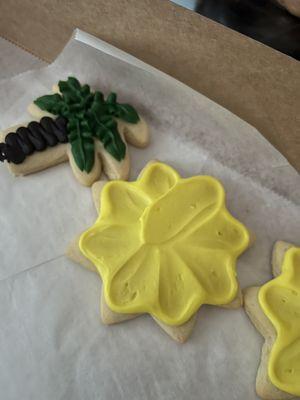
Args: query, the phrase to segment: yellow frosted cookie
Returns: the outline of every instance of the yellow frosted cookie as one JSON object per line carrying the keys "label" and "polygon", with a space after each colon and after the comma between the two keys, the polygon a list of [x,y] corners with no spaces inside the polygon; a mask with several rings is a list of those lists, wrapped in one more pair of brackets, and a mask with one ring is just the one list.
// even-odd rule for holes
{"label": "yellow frosted cookie", "polygon": [[285,242],[277,242],[274,247],[273,254],[273,273],[275,278],[264,285],[256,288],[250,288],[245,291],[245,308],[250,318],[266,340],[262,352],[262,358],[257,377],[257,392],[264,399],[289,399],[300,395],[300,248]]}
{"label": "yellow frosted cookie", "polygon": [[225,204],[225,192],[220,182],[209,176],[196,176],[183,180],[176,171],[167,165],[159,162],[151,162],[145,168],[135,182],[110,182],[106,184],[96,183],[93,188],[95,202],[100,215],[94,225],[86,231],[73,243],[68,252],[72,258],[99,273],[103,282],[103,301],[109,311],[118,317],[113,322],[118,322],[119,316],[135,316],[147,312],[173,337],[183,341],[190,333],[196,313],[202,304],[236,307],[240,305],[239,287],[236,277],[236,262],[238,257],[250,245],[250,236],[248,230],[227,211]]}

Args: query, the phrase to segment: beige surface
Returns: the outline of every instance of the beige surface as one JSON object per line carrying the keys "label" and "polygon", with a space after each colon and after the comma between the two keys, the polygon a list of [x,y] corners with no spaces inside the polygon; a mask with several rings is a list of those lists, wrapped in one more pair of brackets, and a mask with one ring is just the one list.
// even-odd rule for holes
{"label": "beige surface", "polygon": [[298,0],[277,0],[279,4],[280,4],[284,7],[292,14],[296,16],[300,17],[300,1]]}
{"label": "beige surface", "polygon": [[182,81],[233,112],[254,126],[278,149],[287,157],[291,164],[300,170],[300,112],[300,69],[297,61],[270,48],[216,23],[164,0],[116,0],[108,2],[104,0],[74,0],[71,8],[69,2],[54,0],[50,4],[45,0],[9,0],[0,2],[0,35],[18,43],[48,61],[53,60],[69,38],[74,28],[78,27],[130,53]]}

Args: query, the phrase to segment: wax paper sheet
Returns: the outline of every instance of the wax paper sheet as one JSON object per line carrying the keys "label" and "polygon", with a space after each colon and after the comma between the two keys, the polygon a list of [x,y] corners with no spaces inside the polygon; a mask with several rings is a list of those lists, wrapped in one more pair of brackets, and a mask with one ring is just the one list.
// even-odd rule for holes
{"label": "wax paper sheet", "polygon": [[30,69],[40,68],[47,65],[47,63],[38,58],[17,46],[5,39],[0,36],[0,79],[12,77],[18,74],[29,70]]}
{"label": "wax paper sheet", "polygon": [[[164,399],[199,399],[212,400],[255,399],[254,382],[263,341],[242,310],[227,310],[206,306],[201,308],[193,334],[185,345],[177,344],[158,328],[150,316],[142,316],[133,321],[109,327],[100,323],[99,308],[101,282],[98,276],[83,269],[65,258],[64,251],[69,241],[94,221],[96,214],[92,202],[90,189],[80,186],[73,177],[70,166],[66,163],[30,176],[15,179],[2,164],[0,171],[1,192],[0,203],[1,243],[0,296],[0,398],[6,400],[113,399]],[[242,287],[261,284],[270,278],[270,255],[273,243],[279,239],[300,243],[300,177],[288,163],[255,129],[226,110],[181,83],[84,32],[77,31],[53,65],[0,81],[0,129],[31,120],[25,109],[35,97],[50,92],[52,84],[71,75],[106,93],[112,90],[117,92],[121,101],[132,103],[149,123],[151,130],[151,145],[143,150],[131,148],[131,179],[135,178],[147,161],[155,158],[171,164],[184,176],[195,174],[212,174],[222,181],[226,189],[228,209],[256,233],[256,244],[238,260],[238,277]]]}

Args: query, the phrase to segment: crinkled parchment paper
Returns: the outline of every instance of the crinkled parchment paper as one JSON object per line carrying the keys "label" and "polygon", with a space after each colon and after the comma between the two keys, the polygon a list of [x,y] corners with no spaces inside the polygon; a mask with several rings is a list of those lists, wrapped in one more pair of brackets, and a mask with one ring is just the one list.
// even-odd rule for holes
{"label": "crinkled parchment paper", "polygon": [[[64,258],[64,249],[70,240],[94,221],[96,214],[92,202],[90,189],[82,187],[74,179],[67,163],[30,176],[15,179],[3,165],[0,169],[1,194],[0,201],[1,247],[0,296],[0,398],[4,400],[49,400],[70,399],[75,400],[158,399],[255,400],[254,384],[262,341],[242,310],[226,310],[205,306],[201,308],[194,333],[185,345],[177,344],[161,331],[148,315],[126,323],[106,328],[99,320],[100,278]],[[145,150],[130,148],[132,163],[131,176],[133,180],[147,161],[155,158],[173,165],[184,176],[195,174],[212,174],[225,184],[229,210],[256,233],[257,241],[238,261],[238,274],[242,287],[260,284],[270,278],[270,251],[275,240],[282,239],[300,243],[300,179],[298,174],[278,152],[251,126],[205,97],[166,75],[97,39],[77,30],[73,37],[54,63],[45,68],[0,81],[0,128],[31,120],[25,109],[34,98],[50,91],[52,84],[71,75],[107,93],[112,90],[117,92],[121,101],[132,103],[147,120],[151,128],[151,145]],[[241,89],[241,102],[245,100]]]}

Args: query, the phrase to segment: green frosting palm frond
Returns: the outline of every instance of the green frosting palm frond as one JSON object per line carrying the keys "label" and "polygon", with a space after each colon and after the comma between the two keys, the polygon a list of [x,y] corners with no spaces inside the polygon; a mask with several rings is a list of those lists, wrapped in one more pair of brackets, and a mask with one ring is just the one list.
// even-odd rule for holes
{"label": "green frosting palm frond", "polygon": [[125,158],[126,146],[118,130],[116,117],[130,123],[138,123],[139,117],[135,109],[130,104],[121,104],[117,102],[117,97],[115,93],[110,93],[105,101],[101,91],[91,92],[89,85],[81,85],[79,81],[74,77],[70,77],[65,81],[59,81],[59,93],[39,97],[34,102],[40,109],[67,118],[68,139],[70,143],[73,156],[77,166],[82,171],[90,172],[94,164],[95,151],[94,138],[100,140],[105,148],[116,160],[120,161]]}

